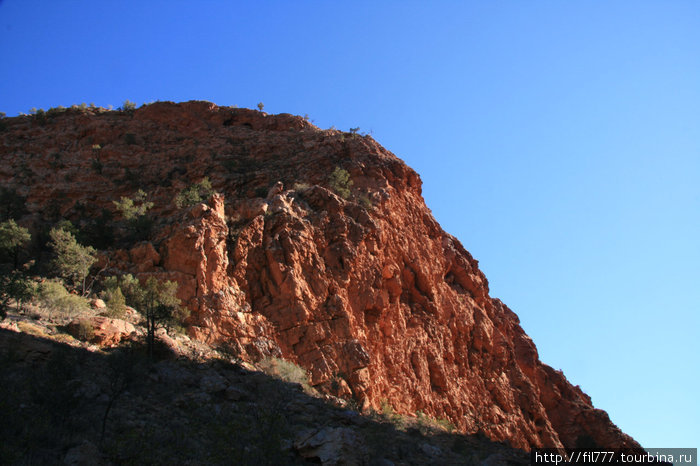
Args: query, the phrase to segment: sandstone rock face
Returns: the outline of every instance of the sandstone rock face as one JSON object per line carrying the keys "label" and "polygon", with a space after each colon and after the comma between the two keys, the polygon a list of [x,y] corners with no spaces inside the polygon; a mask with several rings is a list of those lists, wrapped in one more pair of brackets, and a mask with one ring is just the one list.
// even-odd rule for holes
{"label": "sandstone rock face", "polygon": [[[30,116],[5,119],[5,129],[0,135],[0,182],[26,198],[27,212],[21,222],[33,228],[64,216],[88,231],[100,231],[109,220],[99,220],[103,209],[114,211],[113,201],[144,188],[155,205],[149,213],[156,226],[145,242],[132,243],[125,235],[103,249],[112,270],[178,281],[181,300],[192,312],[187,331],[193,337],[228,347],[243,359],[279,355],[305,366],[315,387],[336,394],[351,394],[362,407],[377,409],[386,402],[398,413],[422,413],[448,419],[464,432],[479,432],[521,448],[575,446],[583,442],[604,447],[639,446],[608,419],[579,388],[571,385],[562,374],[541,363],[533,341],[522,331],[517,316],[500,301],[489,296],[488,281],[459,241],[441,229],[422,199],[420,177],[370,137],[319,129],[299,117],[220,107],[206,102],[180,103],[155,103],[130,113],[73,111],[40,122]],[[207,175],[218,193],[206,203],[178,210],[172,201],[177,192]],[[336,166],[348,172],[352,183],[349,198],[341,198],[328,178]]]}

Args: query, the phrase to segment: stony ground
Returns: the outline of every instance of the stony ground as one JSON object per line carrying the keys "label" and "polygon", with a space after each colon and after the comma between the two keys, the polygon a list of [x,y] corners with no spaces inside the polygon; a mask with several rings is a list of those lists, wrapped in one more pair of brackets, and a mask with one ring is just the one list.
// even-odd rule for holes
{"label": "stony ground", "polygon": [[449,433],[448,427],[428,418],[399,417],[388,409],[381,413],[358,413],[350,402],[319,394],[305,385],[284,380],[294,378],[283,372],[271,376],[249,364],[242,364],[228,358],[226,354],[180,335],[162,336],[155,360],[149,360],[138,336],[143,330],[134,318],[136,331],[130,339],[110,348],[84,342],[66,333],[68,319],[49,318],[36,311],[24,314],[12,313],[0,327],[0,368],[3,382],[0,386],[0,464],[192,464],[247,464],[264,465],[305,464],[350,465],[469,464],[526,464],[527,454],[481,437]]}

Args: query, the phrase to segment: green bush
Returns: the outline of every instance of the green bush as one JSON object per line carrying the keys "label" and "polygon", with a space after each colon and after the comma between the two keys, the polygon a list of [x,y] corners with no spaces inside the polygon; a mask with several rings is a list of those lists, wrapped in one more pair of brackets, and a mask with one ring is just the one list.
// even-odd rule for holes
{"label": "green bush", "polygon": [[86,292],[86,279],[92,266],[97,260],[95,249],[89,246],[83,246],[78,243],[74,235],[65,229],[58,227],[52,229],[49,234],[51,239],[49,243],[55,254],[52,264],[56,271],[57,275],[70,281],[75,288],[80,287],[83,294]]}
{"label": "green bush", "polygon": [[41,123],[45,123],[47,118],[46,113],[43,109],[39,108],[34,114],[34,116],[35,120]]}
{"label": "green bush", "polygon": [[395,425],[397,428],[402,429],[405,427],[405,418],[395,412],[393,408],[386,399],[382,399],[380,403],[380,412],[383,417],[388,421]]}
{"label": "green bush", "polygon": [[11,219],[0,223],[0,260],[11,261],[15,270],[19,265],[19,260],[18,256],[21,247],[25,245],[31,240],[31,236],[29,232],[26,228],[18,226],[14,220]]}
{"label": "green bush", "polygon": [[121,110],[124,111],[132,111],[136,109],[136,104],[135,102],[131,102],[127,98],[122,105]]}
{"label": "green bush", "polygon": [[125,311],[124,307],[127,305],[137,308],[142,300],[143,290],[139,281],[132,274],[127,274],[120,276],[108,276],[103,282],[104,291],[100,293],[109,309],[110,303],[114,307],[114,311],[107,311],[120,313]]}
{"label": "green bush", "polygon": [[56,313],[60,315],[70,317],[89,310],[89,305],[86,299],[77,295],[70,294],[60,282],[52,280],[47,280],[39,285],[38,290],[38,299],[40,304],[48,311],[51,317]]}
{"label": "green bush", "polygon": [[106,290],[102,293],[102,297],[106,305],[106,316],[113,318],[123,318],[126,313],[126,300],[121,288],[117,287],[113,289]]}
{"label": "green bush", "polygon": [[329,186],[340,196],[345,199],[349,199],[351,194],[350,189],[353,183],[348,172],[340,167],[335,167],[329,178]]}
{"label": "green bush", "polygon": [[122,216],[124,220],[131,221],[135,220],[139,217],[145,215],[147,211],[153,207],[153,202],[146,201],[147,195],[143,190],[139,189],[136,193],[133,198],[126,197],[122,196],[119,201],[113,201],[114,204],[117,210]]}
{"label": "green bush", "polygon": [[109,296],[117,306],[120,302],[120,293],[124,298],[127,304],[133,307],[145,317],[147,326],[147,341],[151,357],[155,340],[155,332],[158,327],[165,327],[169,329],[182,330],[185,320],[189,315],[189,310],[180,306],[180,301],[176,295],[178,287],[177,283],[172,281],[158,281],[155,277],[150,277],[142,284],[130,274],[126,274],[120,277],[112,276],[104,280],[103,285],[105,289],[104,296]]}
{"label": "green bush", "polygon": [[193,184],[179,192],[176,196],[174,200],[175,205],[179,208],[189,207],[207,200],[214,192],[207,176],[203,180],[198,183]]}
{"label": "green bush", "polygon": [[433,418],[425,414],[421,411],[416,412],[416,420],[419,430],[425,434],[432,432],[439,431],[453,432],[457,427],[450,421],[444,418]]}
{"label": "green bush", "polygon": [[146,318],[147,328],[147,340],[149,357],[153,358],[153,352],[155,344],[155,332],[157,328],[163,326],[170,327],[174,325],[182,325],[184,320],[188,316],[187,311],[183,311],[180,305],[180,300],[176,296],[178,286],[176,282],[170,281],[166,281],[162,282],[153,277],[149,277],[143,285],[138,291],[136,307],[142,315]]}
{"label": "green bush", "polygon": [[8,272],[5,269],[0,276],[0,321],[6,317],[12,300],[16,302],[18,308],[21,310],[24,303],[32,299],[36,293],[36,286],[34,282],[27,277],[20,271],[15,270]]}

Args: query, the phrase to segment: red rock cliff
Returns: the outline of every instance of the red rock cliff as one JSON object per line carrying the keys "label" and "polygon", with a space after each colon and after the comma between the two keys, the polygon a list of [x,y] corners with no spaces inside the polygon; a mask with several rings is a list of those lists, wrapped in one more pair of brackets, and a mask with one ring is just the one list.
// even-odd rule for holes
{"label": "red rock cliff", "polygon": [[[26,196],[27,210],[21,222],[34,227],[64,217],[85,228],[111,228],[103,210],[114,211],[113,201],[144,189],[156,205],[149,213],[156,225],[147,242],[130,243],[125,235],[103,249],[114,270],[177,280],[180,297],[192,311],[188,332],[201,340],[229,345],[244,359],[279,354],[309,369],[313,385],[338,395],[355,398],[363,407],[377,409],[386,402],[400,413],[421,412],[449,419],[464,432],[482,431],[494,440],[504,440],[519,448],[595,445],[606,447],[639,446],[611,422],[605,412],[594,408],[589,397],[568,382],[562,373],[540,363],[534,343],[523,331],[515,314],[497,299],[489,297],[488,282],[475,261],[458,240],[441,229],[422,199],[420,176],[369,137],[316,128],[300,117],[221,107],[206,102],[154,103],[130,113],[72,109],[54,116],[5,118],[0,136],[0,182]],[[208,203],[177,210],[172,201],[177,192],[207,175],[218,193]],[[352,195],[342,199],[329,184],[329,176],[337,166],[350,173]]]}

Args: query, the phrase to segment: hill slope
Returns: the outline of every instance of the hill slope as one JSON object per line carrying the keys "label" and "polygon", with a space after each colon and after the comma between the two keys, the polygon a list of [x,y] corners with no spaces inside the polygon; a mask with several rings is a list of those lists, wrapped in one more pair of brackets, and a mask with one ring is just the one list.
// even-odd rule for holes
{"label": "hill slope", "polygon": [[[83,238],[102,250],[102,262],[112,273],[133,273],[178,281],[180,298],[192,312],[187,329],[190,336],[211,344],[226,345],[243,360],[256,360],[271,355],[293,360],[308,370],[314,387],[340,397],[354,398],[361,407],[376,410],[387,404],[400,414],[422,413],[451,420],[464,433],[484,432],[489,438],[526,449],[543,446],[639,447],[610,421],[606,413],[593,407],[589,397],[567,381],[563,374],[540,362],[534,343],[523,331],[515,314],[497,299],[490,297],[486,278],[458,240],[441,229],[422,200],[420,176],[368,136],[318,129],[300,117],[221,107],[205,102],[155,103],[130,112],[70,109],[64,112],[3,119],[0,135],[0,183],[27,200],[19,222],[37,233],[42,227],[67,217],[84,233]],[[113,201],[134,196],[142,188],[154,204],[149,211],[150,222],[130,226],[116,215]],[[179,209],[173,202],[176,195],[206,177],[217,193],[207,203]]]}

